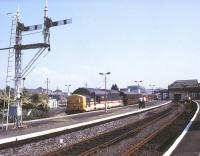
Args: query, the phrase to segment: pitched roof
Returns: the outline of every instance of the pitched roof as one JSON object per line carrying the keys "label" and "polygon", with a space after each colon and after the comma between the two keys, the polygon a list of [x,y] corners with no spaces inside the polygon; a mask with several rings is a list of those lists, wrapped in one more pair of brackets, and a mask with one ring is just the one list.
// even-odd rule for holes
{"label": "pitched roof", "polygon": [[177,80],[173,83],[170,85],[169,84],[169,89],[174,88],[187,88],[198,87],[199,86],[198,81],[197,79],[193,79],[189,80]]}

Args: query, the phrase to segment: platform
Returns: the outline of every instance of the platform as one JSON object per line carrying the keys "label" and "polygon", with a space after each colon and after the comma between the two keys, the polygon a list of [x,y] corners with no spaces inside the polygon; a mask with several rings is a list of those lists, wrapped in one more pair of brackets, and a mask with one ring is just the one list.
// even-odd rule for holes
{"label": "platform", "polygon": [[68,129],[71,129],[76,128],[80,126],[92,124],[121,117],[132,114],[137,113],[158,107],[170,103],[169,101],[154,101],[146,104],[146,108],[142,109],[138,109],[138,105],[136,105],[121,107],[110,109],[108,109],[108,112],[104,112],[104,110],[89,112],[63,116],[36,120],[28,121],[24,122],[24,124],[25,128],[19,129],[11,129],[11,125],[10,124],[9,131],[1,131],[0,134],[0,144],[9,143],[7,142],[12,142],[12,140],[20,140],[27,139],[32,137],[36,137],[56,132]]}
{"label": "platform", "polygon": [[[199,156],[200,154],[200,113],[197,108],[196,114],[193,116],[194,121],[191,121],[188,125],[184,130],[180,136],[179,136],[175,142],[165,154],[165,156],[171,155],[182,156]],[[200,104],[200,101],[195,101],[199,104]]]}

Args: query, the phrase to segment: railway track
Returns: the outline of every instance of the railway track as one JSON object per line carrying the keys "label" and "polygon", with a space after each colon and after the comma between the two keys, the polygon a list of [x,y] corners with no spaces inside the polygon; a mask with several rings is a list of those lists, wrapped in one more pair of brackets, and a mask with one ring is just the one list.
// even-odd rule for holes
{"label": "railway track", "polygon": [[150,134],[149,135],[149,136],[143,139],[136,144],[131,146],[131,148],[130,148],[121,155],[124,156],[130,156],[135,152],[138,150],[152,139],[156,136],[164,129],[174,122],[181,114],[176,115],[173,119],[172,119],[165,124],[159,128],[154,132]]}
{"label": "railway track", "polygon": [[[64,155],[62,154],[69,155],[88,156],[92,156],[102,149],[110,146],[113,145],[118,142],[134,136],[142,130],[148,127],[166,117],[170,115],[176,108],[172,107],[171,107],[147,119],[145,119],[136,123],[132,125],[126,126],[115,131],[111,133],[111,132],[104,134],[101,136],[97,136],[94,138],[88,139],[79,143],[75,145],[68,146],[66,149],[62,149],[53,153],[49,154],[52,155]],[[147,137],[146,137],[141,140],[140,140],[130,148],[121,155],[130,155],[140,148],[141,147],[155,136],[163,129],[176,119],[180,114],[178,114],[172,119],[167,123],[163,123],[164,126],[161,127],[152,134],[151,134]],[[92,144],[89,147],[88,146],[87,148],[88,144]]]}
{"label": "railway track", "polygon": [[[111,139],[111,140],[104,143],[87,151],[78,155],[79,156],[89,156],[89,155],[91,156],[99,150],[99,149],[104,148],[108,146],[112,145],[117,142],[123,140],[121,139],[127,138],[127,137],[135,134],[136,133],[137,133],[143,129],[158,121],[164,117],[168,116],[166,115],[170,113],[171,113],[172,110],[170,110],[170,111],[165,114],[164,114],[157,118],[146,123],[146,124],[139,127],[133,129],[125,133],[122,133],[124,134],[118,136],[118,137]],[[123,154],[125,155],[124,156],[126,155],[126,153],[128,154],[132,152],[133,150],[131,150],[127,152]],[[139,143],[137,147],[136,145],[136,150],[138,146],[139,147],[140,144]],[[134,149],[135,145],[133,148]]]}

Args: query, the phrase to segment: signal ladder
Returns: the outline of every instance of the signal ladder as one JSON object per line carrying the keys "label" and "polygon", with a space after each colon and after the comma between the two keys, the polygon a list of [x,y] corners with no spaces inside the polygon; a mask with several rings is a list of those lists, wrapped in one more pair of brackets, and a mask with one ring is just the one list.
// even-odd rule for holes
{"label": "signal ladder", "polygon": [[[4,95],[4,102],[2,116],[2,131],[5,127],[6,131],[8,129],[9,111],[9,107],[11,103],[11,87],[14,79],[14,75],[13,71],[15,56],[15,50],[14,48],[10,48],[8,54],[7,72],[6,77],[6,85]],[[17,22],[15,17],[13,17],[12,20],[11,30],[10,39],[9,47],[14,47],[15,43],[16,33],[16,26]]]}

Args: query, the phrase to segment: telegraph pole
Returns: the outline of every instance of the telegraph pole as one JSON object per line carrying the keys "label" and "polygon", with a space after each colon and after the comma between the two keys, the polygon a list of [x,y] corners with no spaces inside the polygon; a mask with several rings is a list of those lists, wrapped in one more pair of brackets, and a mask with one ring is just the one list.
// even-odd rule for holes
{"label": "telegraph pole", "polygon": [[49,80],[47,77],[45,82],[47,86],[46,85],[47,91],[47,95],[48,97],[49,85],[50,81]]}
{"label": "telegraph pole", "polygon": [[49,89],[49,85],[50,81],[48,80],[48,76],[45,82],[47,86],[46,85],[47,97],[47,103],[48,105],[49,95],[49,91],[48,93]]}

